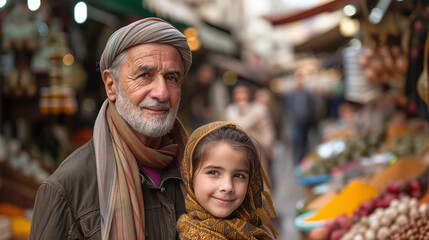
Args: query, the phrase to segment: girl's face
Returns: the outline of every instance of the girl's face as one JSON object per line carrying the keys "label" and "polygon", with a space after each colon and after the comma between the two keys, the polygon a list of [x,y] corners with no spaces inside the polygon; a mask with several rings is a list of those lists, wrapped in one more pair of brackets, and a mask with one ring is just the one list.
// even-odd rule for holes
{"label": "girl's face", "polygon": [[228,217],[233,211],[239,207],[245,198],[249,181],[249,172],[248,161],[244,152],[239,150],[234,149],[228,144],[224,142],[219,142],[208,148],[205,157],[196,168],[193,179],[193,187],[196,198],[200,205],[213,215],[220,218]]}

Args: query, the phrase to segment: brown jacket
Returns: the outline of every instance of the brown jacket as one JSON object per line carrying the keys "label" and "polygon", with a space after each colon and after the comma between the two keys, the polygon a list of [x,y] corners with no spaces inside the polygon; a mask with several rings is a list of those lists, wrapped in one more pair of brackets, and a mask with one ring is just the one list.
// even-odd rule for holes
{"label": "brown jacket", "polygon": [[[71,154],[58,168],[39,188],[36,198],[30,234],[30,239],[74,239],[101,239],[101,220],[96,172],[96,166],[93,140],[91,140]],[[162,172],[161,187],[156,187],[150,179],[144,174],[144,179],[142,185],[144,199],[146,232],[146,239],[163,240],[176,239],[176,220],[186,211],[183,197],[180,187],[181,178],[178,170],[173,163]]]}

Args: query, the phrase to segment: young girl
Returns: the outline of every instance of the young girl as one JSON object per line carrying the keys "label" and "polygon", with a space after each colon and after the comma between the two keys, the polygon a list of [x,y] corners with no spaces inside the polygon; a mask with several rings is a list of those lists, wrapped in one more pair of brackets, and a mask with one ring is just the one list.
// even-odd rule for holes
{"label": "young girl", "polygon": [[195,130],[190,137],[186,147],[181,169],[182,176],[187,192],[185,200],[187,214],[182,215],[178,221],[177,228],[180,239],[271,239],[278,235],[273,226],[267,213],[262,205],[262,195],[264,196],[271,216],[276,216],[269,193],[263,190],[263,177],[269,188],[269,183],[260,162],[259,154],[252,139],[238,125],[220,121],[207,124]]}

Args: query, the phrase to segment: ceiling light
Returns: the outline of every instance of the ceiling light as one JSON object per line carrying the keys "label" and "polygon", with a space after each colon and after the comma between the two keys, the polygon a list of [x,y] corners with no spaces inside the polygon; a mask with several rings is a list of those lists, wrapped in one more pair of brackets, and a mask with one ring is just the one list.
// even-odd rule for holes
{"label": "ceiling light", "polygon": [[76,22],[80,24],[84,23],[87,19],[87,6],[85,2],[81,1],[77,3],[74,8],[74,18]]}

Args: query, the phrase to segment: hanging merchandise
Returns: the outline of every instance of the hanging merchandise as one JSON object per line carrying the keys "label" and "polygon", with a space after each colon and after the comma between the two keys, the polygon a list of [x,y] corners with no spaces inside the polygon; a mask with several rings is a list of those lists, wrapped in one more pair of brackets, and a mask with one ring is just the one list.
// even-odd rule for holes
{"label": "hanging merchandise", "polygon": [[424,61],[423,66],[423,70],[418,80],[417,85],[417,90],[420,97],[425,103],[427,108],[428,107],[429,101],[429,97],[428,80],[429,82],[428,75],[428,62],[429,42],[429,38],[427,35],[425,43]]}
{"label": "hanging merchandise", "polygon": [[49,74],[49,86],[40,88],[40,105],[39,103],[40,111],[44,114],[62,114],[71,115],[77,112],[77,105],[75,97],[75,90],[69,81],[71,72],[66,70],[75,62],[73,56],[67,46],[67,41],[66,34],[61,29],[61,22],[57,19],[53,19],[49,36],[51,47],[51,52],[49,57],[50,63]]}
{"label": "hanging merchandise", "polygon": [[390,44],[386,43],[382,43],[375,39],[368,45],[363,48],[358,58],[358,62],[363,70],[365,78],[374,84],[391,84],[391,79],[395,85],[400,87],[402,85],[407,68],[407,60],[403,50],[400,48],[400,39],[394,36],[390,36]]}
{"label": "hanging merchandise", "polygon": [[33,74],[30,69],[30,63],[33,52],[37,50],[38,46],[38,36],[36,26],[33,21],[35,16],[30,12],[25,4],[18,4],[11,9],[11,10],[5,18],[3,22],[3,49],[6,53],[11,51],[14,52],[14,58],[12,70],[4,73],[5,80],[3,84],[3,92],[5,96],[12,97],[33,97],[37,91],[37,85]]}
{"label": "hanging merchandise", "polygon": [[427,16],[427,11],[429,7],[425,2],[421,0],[419,1],[415,1],[409,32],[410,31],[408,47],[408,53],[409,65],[406,77],[406,81],[405,92],[408,98],[409,98],[407,110],[409,115],[414,116],[422,115],[427,116],[427,112],[423,102],[418,93],[417,84],[419,78],[424,68],[423,65],[424,57],[422,53],[424,53],[425,43],[427,37],[429,24],[429,16]]}

